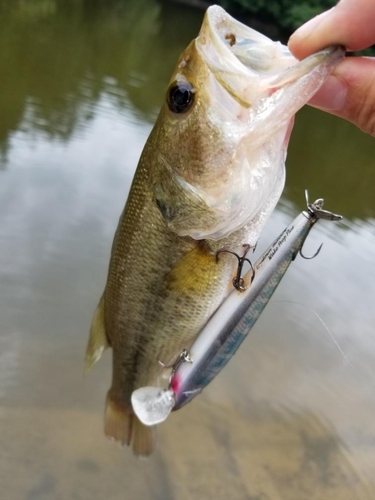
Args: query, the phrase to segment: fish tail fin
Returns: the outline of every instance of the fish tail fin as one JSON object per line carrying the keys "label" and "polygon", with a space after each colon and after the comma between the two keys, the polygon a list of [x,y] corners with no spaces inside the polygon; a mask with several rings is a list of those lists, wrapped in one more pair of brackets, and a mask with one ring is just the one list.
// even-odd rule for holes
{"label": "fish tail fin", "polygon": [[86,352],[85,359],[85,364],[84,371],[86,375],[92,367],[101,357],[105,349],[109,347],[109,344],[105,329],[104,318],[104,300],[103,295],[95,311],[92,322],[89,339]]}
{"label": "fish tail fin", "polygon": [[147,456],[151,454],[155,448],[156,436],[156,431],[155,427],[146,426],[142,424],[133,412],[132,408],[124,405],[109,391],[107,396],[105,416],[104,432],[109,439],[119,442],[123,445],[132,446],[134,454],[138,456]]}
{"label": "fish tail fin", "polygon": [[132,445],[133,453],[137,456],[147,456],[151,454],[155,448],[156,442],[156,426],[146,426],[140,421],[136,415],[133,415],[132,438]]}

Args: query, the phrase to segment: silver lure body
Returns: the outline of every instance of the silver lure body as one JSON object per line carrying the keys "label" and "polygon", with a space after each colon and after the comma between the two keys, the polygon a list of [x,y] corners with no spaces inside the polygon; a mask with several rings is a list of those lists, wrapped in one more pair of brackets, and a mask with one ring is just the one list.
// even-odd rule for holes
{"label": "silver lure body", "polygon": [[235,353],[258,319],[277,287],[289,266],[303,246],[304,242],[312,227],[319,218],[324,218],[338,221],[341,217],[322,210],[323,200],[318,200],[312,204],[308,204],[308,209],[299,214],[295,219],[268,248],[244,277],[245,284],[250,282],[253,276],[253,282],[242,292],[234,289],[207,323],[190,348],[188,353],[190,362],[186,362],[183,355],[179,364],[172,374],[169,386],[173,391],[175,403],[172,410],[178,410],[200,393],[216,376],[224,367]]}
{"label": "silver lure body", "polygon": [[168,388],[162,389],[155,387],[143,387],[133,392],[132,397],[133,408],[139,419],[146,425],[153,425],[164,421],[171,411],[178,410],[199,394],[218,374],[233,356],[260,316],[287,270],[290,264],[298,254],[307,259],[315,257],[320,251],[321,245],[313,257],[305,257],[302,252],[303,245],[313,225],[320,219],[336,221],[343,217],[321,209],[324,201],[320,198],[310,205],[306,192],[307,209],[297,216],[294,220],[267,249],[241,280],[241,287],[234,288],[203,328],[189,349],[181,352],[173,366]]}

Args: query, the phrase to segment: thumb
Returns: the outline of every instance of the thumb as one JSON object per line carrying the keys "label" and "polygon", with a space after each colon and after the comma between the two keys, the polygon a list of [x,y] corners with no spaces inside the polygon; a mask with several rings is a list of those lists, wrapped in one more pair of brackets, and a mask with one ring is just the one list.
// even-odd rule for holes
{"label": "thumb", "polygon": [[375,43],[375,2],[367,0],[341,0],[336,6],[312,19],[298,29],[290,38],[288,44],[290,51],[299,59],[304,58],[310,54],[331,45],[344,45],[348,51],[365,49]]}
{"label": "thumb", "polygon": [[322,109],[347,120],[353,123],[363,131],[375,136],[375,58],[357,57],[345,58],[328,78],[325,83],[309,103],[313,106]]}

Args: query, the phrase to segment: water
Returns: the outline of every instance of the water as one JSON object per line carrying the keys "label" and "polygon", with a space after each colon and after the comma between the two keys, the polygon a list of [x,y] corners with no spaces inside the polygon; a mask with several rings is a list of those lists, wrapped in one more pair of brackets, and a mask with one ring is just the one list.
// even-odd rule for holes
{"label": "water", "polygon": [[[92,312],[104,286],[112,237],[142,148],[163,99],[163,92],[178,54],[198,30],[203,12],[153,0],[112,1],[0,0],[0,418],[0,496],[6,500],[161,499],[335,500],[374,499],[375,485],[375,306],[375,258],[375,140],[362,134],[351,125],[307,108],[299,114],[289,150],[287,184],[284,195],[259,243],[263,249],[304,206],[303,190],[308,187],[311,198],[326,197],[326,207],[345,216],[344,224],[319,223],[308,238],[305,252],[312,253],[323,240],[322,253],[313,261],[296,260],[263,316],[232,362],[203,394],[160,426],[158,448],[151,460],[141,461],[107,441],[102,435],[102,414],[110,377],[110,357],[108,353],[85,380],[83,376],[83,359]],[[314,313],[318,313],[344,351],[344,358]]]}

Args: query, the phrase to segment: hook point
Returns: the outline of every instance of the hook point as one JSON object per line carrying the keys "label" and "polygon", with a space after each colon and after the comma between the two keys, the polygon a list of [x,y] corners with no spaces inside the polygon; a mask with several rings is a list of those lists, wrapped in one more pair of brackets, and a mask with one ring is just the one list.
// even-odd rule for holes
{"label": "hook point", "polygon": [[305,260],[310,260],[315,258],[320,252],[323,245],[323,243],[321,243],[321,244],[318,248],[316,252],[311,256],[305,256],[302,251],[303,250],[303,246],[299,251],[299,252],[302,258],[307,259]]}

